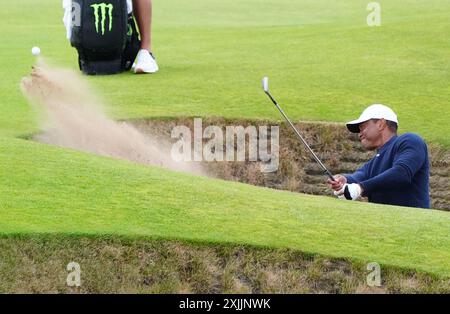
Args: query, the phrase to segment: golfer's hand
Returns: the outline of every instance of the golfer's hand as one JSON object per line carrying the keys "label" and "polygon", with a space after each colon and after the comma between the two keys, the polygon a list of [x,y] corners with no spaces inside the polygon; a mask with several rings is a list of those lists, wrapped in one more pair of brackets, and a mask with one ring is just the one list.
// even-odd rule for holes
{"label": "golfer's hand", "polygon": [[334,176],[334,179],[336,180],[333,181],[330,179],[327,180],[327,182],[334,191],[338,191],[342,189],[345,184],[347,183],[347,179],[342,175],[338,174]]}

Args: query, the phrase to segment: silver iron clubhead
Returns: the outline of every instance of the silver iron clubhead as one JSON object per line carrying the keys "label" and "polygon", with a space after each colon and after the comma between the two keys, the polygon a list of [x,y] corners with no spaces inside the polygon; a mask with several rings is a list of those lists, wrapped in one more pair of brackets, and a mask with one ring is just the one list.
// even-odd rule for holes
{"label": "silver iron clubhead", "polygon": [[269,79],[268,77],[264,77],[262,81],[264,91],[267,93],[269,92]]}

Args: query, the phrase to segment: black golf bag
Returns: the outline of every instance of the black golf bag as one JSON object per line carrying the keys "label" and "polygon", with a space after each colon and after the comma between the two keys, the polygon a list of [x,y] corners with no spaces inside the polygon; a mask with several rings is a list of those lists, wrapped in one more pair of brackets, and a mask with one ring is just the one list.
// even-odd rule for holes
{"label": "black golf bag", "polygon": [[126,0],[72,0],[72,22],[71,45],[77,49],[79,57],[79,66],[83,73],[90,75],[102,75],[119,73],[130,69],[139,50],[140,46],[140,41],[133,15],[128,15]]}

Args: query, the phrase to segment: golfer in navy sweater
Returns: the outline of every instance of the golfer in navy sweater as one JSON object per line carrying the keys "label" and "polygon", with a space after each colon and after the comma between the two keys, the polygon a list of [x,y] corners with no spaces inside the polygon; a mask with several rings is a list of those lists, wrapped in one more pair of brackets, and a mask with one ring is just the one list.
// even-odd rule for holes
{"label": "golfer in navy sweater", "polygon": [[359,138],[363,147],[368,150],[376,150],[376,155],[368,162],[352,174],[340,175],[335,175],[335,181],[327,180],[336,195],[340,198],[355,200],[362,196],[367,196],[369,201],[375,203],[425,208],[430,208],[429,191],[429,164],[427,146],[423,139],[416,134],[408,133],[397,136],[398,119],[395,113],[389,108],[383,105],[375,104],[364,110],[359,119],[346,123],[349,132],[359,133]]}

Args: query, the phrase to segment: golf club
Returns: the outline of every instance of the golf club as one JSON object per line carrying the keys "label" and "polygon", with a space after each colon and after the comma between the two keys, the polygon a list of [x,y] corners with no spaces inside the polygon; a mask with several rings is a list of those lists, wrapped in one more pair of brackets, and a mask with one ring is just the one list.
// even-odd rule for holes
{"label": "golf club", "polygon": [[324,171],[324,174],[328,176],[332,181],[336,181],[331,173],[320,160],[310,147],[296,128],[272,96],[269,91],[269,88],[268,77],[264,77],[262,82],[264,91],[274,104],[281,113],[285,119],[289,124],[300,139],[303,143],[306,146],[313,156],[315,160],[320,166]]}

